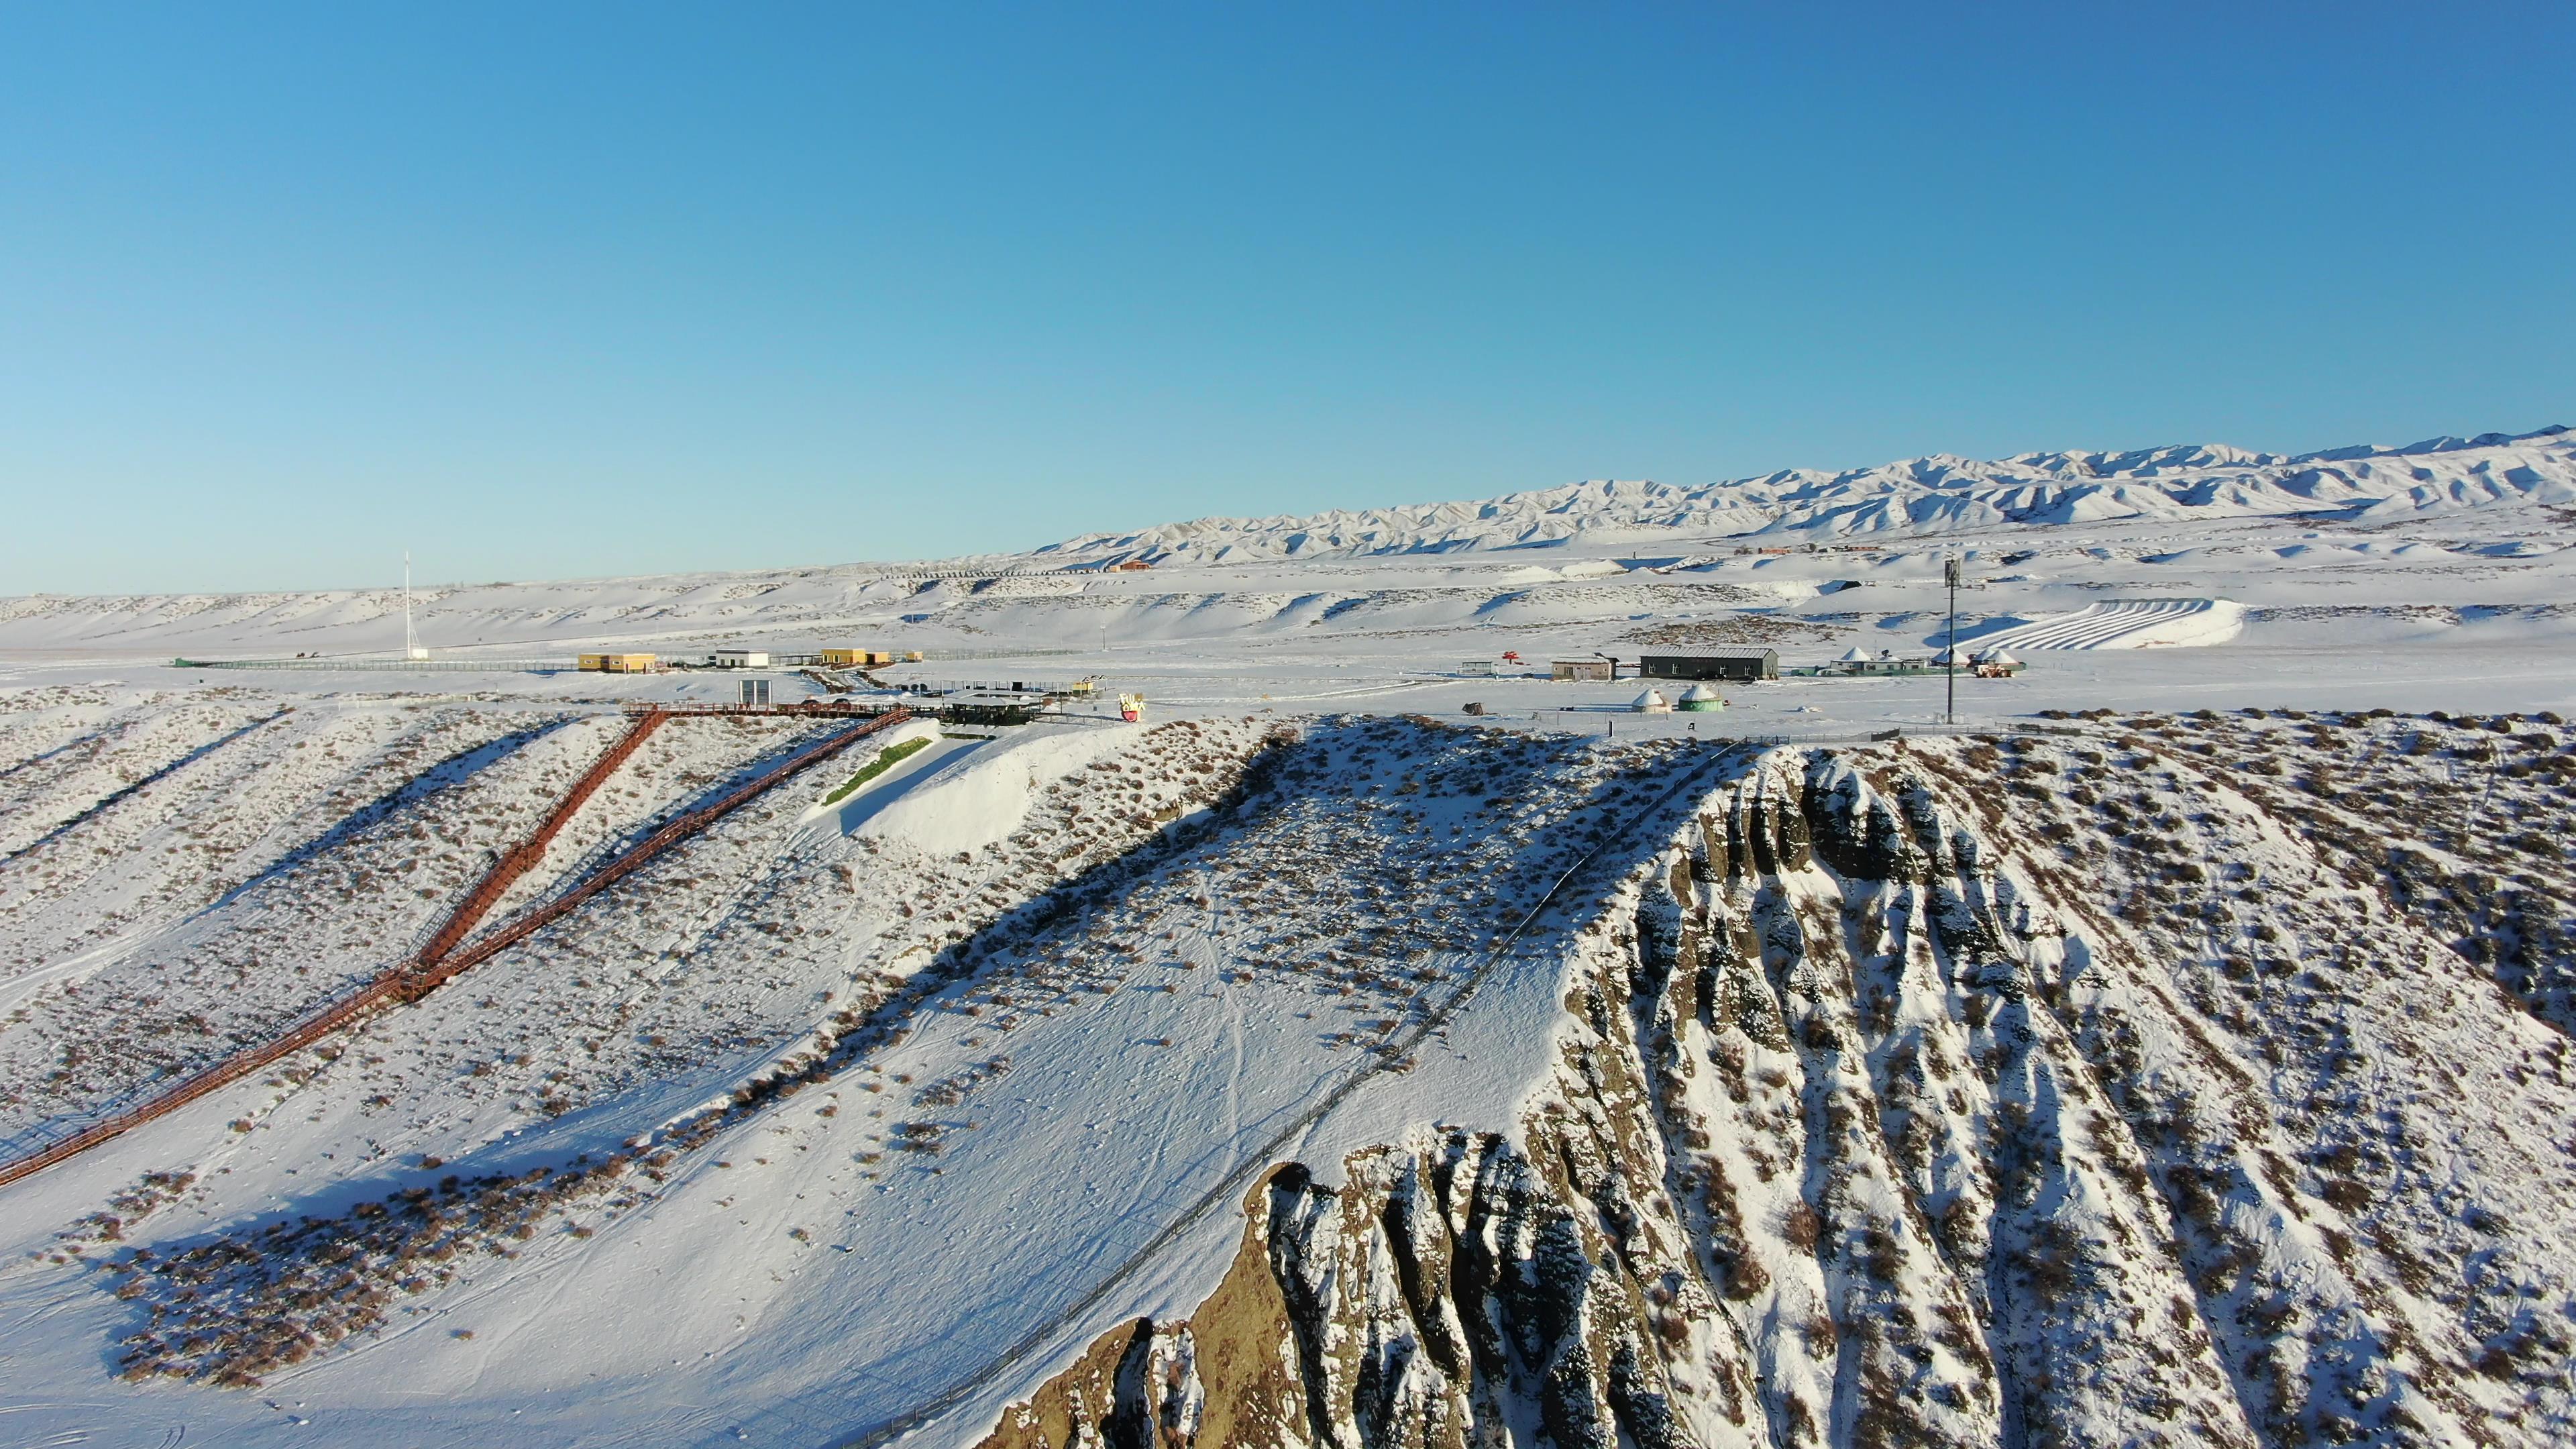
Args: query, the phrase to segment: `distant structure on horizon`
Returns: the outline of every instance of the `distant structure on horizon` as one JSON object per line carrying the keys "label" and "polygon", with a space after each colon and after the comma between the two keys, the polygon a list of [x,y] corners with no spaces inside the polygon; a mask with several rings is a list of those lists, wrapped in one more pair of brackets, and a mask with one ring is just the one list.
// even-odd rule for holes
{"label": "distant structure on horizon", "polygon": [[420,645],[414,626],[411,592],[411,557],[406,549],[403,559],[404,572],[403,581],[404,654],[406,660],[424,660],[428,658],[428,651]]}

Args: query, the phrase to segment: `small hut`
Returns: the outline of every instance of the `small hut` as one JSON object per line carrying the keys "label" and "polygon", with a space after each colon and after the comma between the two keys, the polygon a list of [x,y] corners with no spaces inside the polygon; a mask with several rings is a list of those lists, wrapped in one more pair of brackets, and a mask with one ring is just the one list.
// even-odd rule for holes
{"label": "small hut", "polygon": [[1660,691],[1650,687],[1637,696],[1630,706],[1631,712],[1646,714],[1670,713],[1673,706]]}

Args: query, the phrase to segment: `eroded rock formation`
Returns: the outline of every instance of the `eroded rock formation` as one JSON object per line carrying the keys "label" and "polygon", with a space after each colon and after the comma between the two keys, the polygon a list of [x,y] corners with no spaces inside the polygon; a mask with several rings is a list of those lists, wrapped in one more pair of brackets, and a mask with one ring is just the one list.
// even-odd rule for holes
{"label": "eroded rock formation", "polygon": [[[1774,751],[1717,794],[1578,941],[1549,1077],[1511,1134],[1432,1129],[1349,1157],[1332,1182],[1286,1165],[1248,1199],[1245,1245],[1219,1290],[1187,1322],[1131,1324],[1003,1418],[987,1449],[1301,1444],[1366,1449],[1523,1445],[2555,1444],[2575,1436],[2570,1107],[2553,874],[2461,858],[2475,830],[2431,844],[2351,800],[2331,818],[2263,786],[2350,755],[2349,743],[2202,721],[2105,742],[2042,737],[1856,752]],[[2483,870],[2510,877],[2511,939],[2479,932],[2479,904],[2433,891]]]}

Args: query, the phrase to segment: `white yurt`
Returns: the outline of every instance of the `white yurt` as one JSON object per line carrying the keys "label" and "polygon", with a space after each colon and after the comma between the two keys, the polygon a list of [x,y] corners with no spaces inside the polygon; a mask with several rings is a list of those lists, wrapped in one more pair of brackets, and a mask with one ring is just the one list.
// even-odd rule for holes
{"label": "white yurt", "polygon": [[1651,686],[1632,701],[1631,710],[1637,713],[1671,713],[1672,706],[1665,696]]}
{"label": "white yurt", "polygon": [[1710,712],[1724,709],[1727,701],[1705,683],[1695,683],[1680,696],[1679,709],[1685,712]]}

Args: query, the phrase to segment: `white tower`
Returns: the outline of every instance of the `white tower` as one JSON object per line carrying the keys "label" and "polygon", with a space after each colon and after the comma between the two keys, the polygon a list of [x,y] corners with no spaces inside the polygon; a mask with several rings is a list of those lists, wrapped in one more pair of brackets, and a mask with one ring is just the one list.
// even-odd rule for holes
{"label": "white tower", "polygon": [[404,559],[403,605],[404,609],[404,657],[410,660],[426,660],[429,652],[419,644],[413,623],[411,597],[411,561],[407,549]]}

